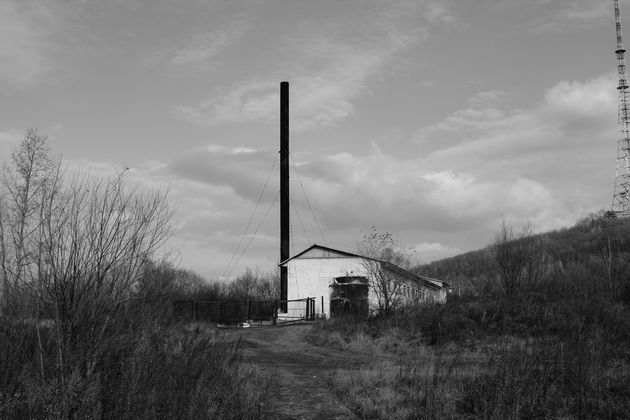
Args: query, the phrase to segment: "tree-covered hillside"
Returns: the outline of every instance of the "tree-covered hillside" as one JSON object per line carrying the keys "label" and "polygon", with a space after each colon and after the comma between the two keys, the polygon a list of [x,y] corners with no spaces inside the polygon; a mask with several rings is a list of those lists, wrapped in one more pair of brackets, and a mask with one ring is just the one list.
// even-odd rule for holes
{"label": "tree-covered hillside", "polygon": [[[541,265],[546,277],[576,274],[588,274],[602,278],[602,287],[618,287],[617,292],[630,297],[628,285],[623,284],[630,274],[630,219],[618,219],[608,217],[606,212],[601,211],[577,222],[573,227],[540,234],[531,235],[515,230],[511,238],[517,243],[525,241],[534,241],[539,249],[535,263]],[[496,248],[500,233],[500,228],[495,242],[482,249],[470,252],[416,267],[415,271],[420,274],[445,280],[452,283],[456,292],[478,291],[489,282],[499,282],[501,277],[496,255]]]}
{"label": "tree-covered hillside", "polygon": [[[314,338],[315,343],[340,344],[343,349],[372,348],[387,354],[403,355],[399,372],[389,367],[380,371],[364,372],[344,381],[338,392],[347,399],[360,415],[377,412],[377,407],[365,404],[381,395],[394,395],[398,401],[389,413],[399,408],[407,410],[401,418],[511,419],[567,418],[610,419],[627,418],[630,405],[630,225],[629,219],[611,219],[600,213],[580,221],[572,228],[534,235],[530,226],[518,229],[502,224],[497,230],[494,242],[484,249],[417,267],[418,273],[452,281],[455,291],[444,304],[410,305],[388,316],[377,317],[353,326],[345,320],[325,325]],[[436,365],[431,376],[416,369],[429,363],[420,356],[427,345],[443,366]],[[361,383],[361,392],[348,392],[349,384]]]}

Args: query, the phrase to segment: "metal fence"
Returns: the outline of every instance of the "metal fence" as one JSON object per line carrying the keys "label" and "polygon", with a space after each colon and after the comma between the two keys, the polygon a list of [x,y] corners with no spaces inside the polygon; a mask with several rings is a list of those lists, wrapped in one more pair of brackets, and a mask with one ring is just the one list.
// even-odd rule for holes
{"label": "metal fence", "polygon": [[[236,324],[246,322],[270,322],[275,323],[279,322],[315,319],[315,298],[310,298],[295,300],[255,301],[254,300],[240,301],[206,301],[180,300],[172,301],[172,315],[175,320],[189,322],[198,322],[202,321],[226,324]],[[278,309],[282,307],[284,303],[289,309],[286,313],[279,313]]]}
{"label": "metal fence", "polygon": [[251,321],[273,321],[276,313],[276,303],[273,301],[203,301],[179,300],[172,302],[173,312],[173,316],[176,320],[197,322],[202,321],[229,324]]}
{"label": "metal fence", "polygon": [[286,308],[286,311],[279,312],[277,315],[278,322],[290,322],[300,320],[314,320],[317,316],[315,309],[315,298],[309,298],[279,301],[279,303],[285,304],[279,307]]}

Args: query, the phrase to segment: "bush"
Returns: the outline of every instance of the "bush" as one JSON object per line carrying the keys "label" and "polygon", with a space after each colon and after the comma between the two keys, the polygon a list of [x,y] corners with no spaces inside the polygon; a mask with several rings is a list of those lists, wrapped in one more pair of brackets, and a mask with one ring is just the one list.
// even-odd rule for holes
{"label": "bush", "polygon": [[[123,333],[110,342],[93,374],[88,375],[75,368],[70,376],[63,379],[49,375],[41,376],[33,347],[26,346],[22,352],[15,353],[15,343],[4,336],[0,343],[0,360],[9,370],[3,370],[3,381],[0,390],[0,418],[119,418],[123,419],[150,418],[262,418],[266,417],[266,382],[255,371],[241,367],[238,362],[238,343],[225,340],[197,329],[187,331],[180,327],[167,328],[157,327]],[[16,356],[23,364],[11,364],[6,362]],[[50,360],[54,360],[54,354],[46,354]],[[32,336],[24,341],[33,340]]]}
{"label": "bush", "polygon": [[[630,407],[628,392],[630,388],[630,298],[630,262],[629,220],[610,221],[597,219],[596,223],[576,227],[566,235],[554,234],[543,242],[515,242],[504,228],[501,245],[506,247],[503,276],[497,276],[496,268],[489,263],[484,274],[486,281],[472,293],[448,298],[447,304],[406,307],[397,312],[358,323],[336,318],[314,329],[314,344],[339,346],[343,350],[356,353],[357,344],[390,363],[361,369],[357,372],[340,371],[335,384],[356,415],[363,418],[379,417],[420,418],[424,416],[467,418],[626,418]],[[428,364],[423,343],[440,352],[459,353],[456,357],[469,359],[455,375],[415,370]],[[513,265],[515,246],[527,245],[526,265]],[[542,254],[534,246],[549,246]],[[503,278],[503,284],[492,282],[497,278]],[[451,356],[442,354],[443,363]],[[438,408],[429,401],[445,405]]]}
{"label": "bush", "polygon": [[449,384],[453,378],[448,370],[433,361],[426,365],[401,366],[387,361],[384,361],[355,371],[338,370],[334,383],[340,394],[350,410],[357,418],[368,419],[382,419],[386,418],[403,419],[441,419],[454,417],[448,387],[443,385]]}
{"label": "bush", "polygon": [[487,361],[480,374],[462,381],[463,396],[457,402],[458,411],[465,416],[475,418],[625,418],[630,407],[630,402],[627,398],[627,391],[630,387],[630,376],[627,372],[627,367],[623,370],[617,370],[617,361],[610,361],[606,349],[607,345],[598,332],[594,331],[583,335],[576,334],[570,341],[547,339],[531,342],[526,345],[519,345],[506,340]]}

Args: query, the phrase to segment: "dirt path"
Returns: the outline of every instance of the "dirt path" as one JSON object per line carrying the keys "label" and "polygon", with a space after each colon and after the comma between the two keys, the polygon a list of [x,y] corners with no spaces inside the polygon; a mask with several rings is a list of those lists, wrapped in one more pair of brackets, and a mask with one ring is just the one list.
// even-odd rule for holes
{"label": "dirt path", "polygon": [[258,327],[229,332],[231,334],[240,335],[244,361],[263,370],[271,378],[270,396],[274,418],[285,419],[340,419],[353,418],[352,413],[343,406],[333,391],[332,382],[337,369],[357,369],[369,362],[368,356],[359,357],[355,354],[349,355],[343,352],[310,345],[303,337],[313,325],[300,324],[294,325]]}

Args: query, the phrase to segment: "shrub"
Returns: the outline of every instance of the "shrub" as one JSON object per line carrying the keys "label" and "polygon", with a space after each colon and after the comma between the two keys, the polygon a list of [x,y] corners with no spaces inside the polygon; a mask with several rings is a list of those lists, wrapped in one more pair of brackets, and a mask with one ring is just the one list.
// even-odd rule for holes
{"label": "shrub", "polygon": [[452,381],[456,378],[452,371],[453,364],[449,366],[442,366],[440,357],[431,359],[428,363],[414,363],[410,365],[399,365],[386,360],[354,371],[339,370],[334,380],[334,386],[338,389],[342,399],[356,417],[364,419],[384,418],[407,419],[443,419],[455,417],[454,406],[450,401],[453,396],[451,392]]}
{"label": "shrub", "polygon": [[476,418],[625,418],[630,402],[627,398],[627,391],[630,387],[630,376],[626,370],[612,372],[618,362],[611,361],[607,355],[606,344],[597,331],[582,335],[577,334],[569,341],[546,339],[532,342],[527,345],[518,345],[506,340],[500,348],[490,357],[479,375],[462,380],[463,395],[457,402],[457,409],[463,416]]}
{"label": "shrub", "polygon": [[[15,348],[5,336],[0,345],[0,359],[4,366],[10,367],[0,389],[0,418],[119,418],[123,419],[150,418],[266,418],[266,380],[253,370],[244,368],[239,364],[238,342],[228,341],[196,329],[188,331],[180,327],[170,328],[156,327],[121,333],[116,340],[111,340],[92,375],[86,375],[77,368],[62,382],[54,376],[41,377],[33,348],[30,354],[12,352]],[[11,364],[5,362],[16,355],[24,364]]]}

